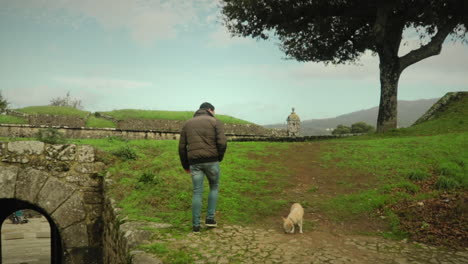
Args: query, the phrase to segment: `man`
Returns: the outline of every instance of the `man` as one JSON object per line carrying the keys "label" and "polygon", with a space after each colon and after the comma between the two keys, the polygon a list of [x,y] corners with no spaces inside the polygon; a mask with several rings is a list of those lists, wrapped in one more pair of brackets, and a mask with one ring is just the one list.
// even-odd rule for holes
{"label": "man", "polygon": [[220,163],[223,159],[227,146],[227,141],[224,132],[224,127],[223,123],[214,117],[215,113],[215,107],[211,104],[206,102],[201,104],[199,109],[195,112],[194,117],[186,122],[183,127],[180,134],[179,149],[179,156],[183,167],[187,173],[191,173],[193,186],[192,209],[192,223],[194,232],[200,232],[200,220],[202,203],[203,185],[205,175],[209,182],[210,190],[208,198],[208,207],[205,225],[208,227],[216,227],[215,214],[218,195],[218,186],[220,174]]}

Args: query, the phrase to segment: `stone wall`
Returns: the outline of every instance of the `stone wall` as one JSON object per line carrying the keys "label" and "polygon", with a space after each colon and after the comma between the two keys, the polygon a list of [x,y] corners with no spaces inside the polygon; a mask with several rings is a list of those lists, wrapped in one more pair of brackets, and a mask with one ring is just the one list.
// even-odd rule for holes
{"label": "stone wall", "polygon": [[[119,137],[131,139],[151,139],[160,140],[179,139],[179,134],[174,132],[146,131],[138,131],[124,130],[112,128],[86,128],[84,127],[78,128],[58,127],[54,127],[68,138],[98,138]],[[19,137],[34,138],[40,129],[48,128],[48,126],[15,125],[7,124],[0,124],[0,137]]]}
{"label": "stone wall", "polygon": [[158,131],[175,132],[179,132],[184,122],[185,121],[174,120],[152,119],[129,119],[127,120],[121,120],[117,122],[117,128],[124,130],[133,130],[140,131],[147,130]]}
{"label": "stone wall", "polygon": [[42,212],[53,221],[58,230],[62,243],[64,263],[76,264],[80,263],[101,263],[102,257],[102,219],[101,215],[103,198],[102,193],[102,177],[98,175],[104,168],[104,164],[95,161],[94,148],[86,145],[51,145],[36,141],[20,141],[18,142],[0,142],[0,200],[17,200],[26,203]]}
{"label": "stone wall", "polygon": [[[140,245],[151,242],[152,232],[147,229],[169,228],[170,224],[164,224],[147,222],[129,221],[121,215],[121,210],[116,204],[114,200],[107,195],[105,195],[103,214],[104,223],[103,242],[103,264],[149,264],[147,263],[157,264],[163,262],[155,256],[144,252],[136,248]],[[105,190],[110,189],[113,183],[110,175],[106,175]]]}
{"label": "stone wall", "polygon": [[433,119],[437,113],[438,112],[444,111],[452,102],[459,100],[464,97],[468,97],[468,92],[452,92],[448,93],[440,99],[422,116],[417,120],[415,121],[414,125]]}
{"label": "stone wall", "polygon": [[[117,128],[122,130],[135,131],[155,131],[174,132],[179,133],[185,121],[174,120],[152,119],[129,119],[127,120],[122,120],[117,122]],[[261,126],[253,124],[235,124],[228,123],[224,124],[225,130],[226,135],[246,135],[253,136],[251,135],[276,136],[286,136],[287,134],[286,130],[270,129],[265,128]]]}
{"label": "stone wall", "polygon": [[74,128],[86,127],[86,118],[82,118],[77,116],[57,115],[52,115],[38,114],[36,115],[30,115],[28,116],[29,124],[34,126],[38,126],[42,125],[47,126],[64,126]]}

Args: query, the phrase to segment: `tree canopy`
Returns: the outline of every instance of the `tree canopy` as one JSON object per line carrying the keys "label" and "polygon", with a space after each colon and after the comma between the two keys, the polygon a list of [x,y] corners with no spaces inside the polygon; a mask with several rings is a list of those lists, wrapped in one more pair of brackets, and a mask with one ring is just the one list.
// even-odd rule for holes
{"label": "tree canopy", "polygon": [[3,96],[0,90],[0,113],[2,113],[6,111],[8,107],[9,103]]}
{"label": "tree canopy", "polygon": [[[225,25],[233,35],[265,39],[275,36],[279,40],[281,49],[287,57],[300,61],[322,62],[335,64],[354,63],[368,50],[379,56],[380,66],[381,96],[377,126],[378,131],[384,131],[391,128],[396,128],[396,114],[398,81],[401,73],[405,68],[417,62],[440,53],[444,41],[451,35],[450,40],[466,42],[468,19],[468,2],[464,0],[274,0],[222,0],[222,14]],[[402,41],[403,31],[409,28],[415,29],[421,41],[421,46],[402,56],[398,54]]]}

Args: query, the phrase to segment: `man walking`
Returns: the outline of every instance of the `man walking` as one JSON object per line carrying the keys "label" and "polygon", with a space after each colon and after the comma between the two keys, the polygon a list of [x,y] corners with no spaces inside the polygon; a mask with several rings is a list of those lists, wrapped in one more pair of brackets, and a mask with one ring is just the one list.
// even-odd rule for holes
{"label": "man walking", "polygon": [[215,109],[212,104],[206,102],[201,104],[199,109],[195,112],[194,117],[186,122],[183,127],[180,134],[179,149],[179,156],[183,167],[187,173],[191,173],[193,186],[192,209],[192,223],[194,232],[200,232],[200,223],[204,177],[206,176],[209,182],[210,191],[208,198],[208,206],[205,224],[208,227],[216,227],[215,214],[218,195],[218,186],[220,174],[220,163],[223,159],[227,146],[227,141],[224,132],[224,127],[223,123],[214,117]]}

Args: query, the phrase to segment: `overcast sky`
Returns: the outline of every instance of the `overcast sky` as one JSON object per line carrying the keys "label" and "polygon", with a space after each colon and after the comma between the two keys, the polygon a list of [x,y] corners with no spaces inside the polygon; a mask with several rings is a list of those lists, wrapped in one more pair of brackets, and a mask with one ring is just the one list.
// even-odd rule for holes
{"label": "overcast sky", "polygon": [[[260,124],[284,123],[293,106],[302,120],[332,117],[378,105],[380,93],[378,58],[368,54],[362,57],[359,65],[328,66],[318,63],[301,63],[286,59],[274,41],[262,41],[249,38],[232,38],[222,25],[217,0],[180,0],[174,1],[143,0],[0,0],[0,90],[15,108],[37,105],[47,105],[52,98],[65,95],[69,91],[73,97],[80,99],[86,111],[108,111],[118,109],[130,109],[193,111],[205,100],[216,106],[217,114],[226,114]],[[446,43],[440,55],[415,64],[403,72],[399,84],[399,100],[408,100],[438,98],[451,91],[468,91],[468,45]],[[403,53],[417,46],[418,40],[410,38]]]}

